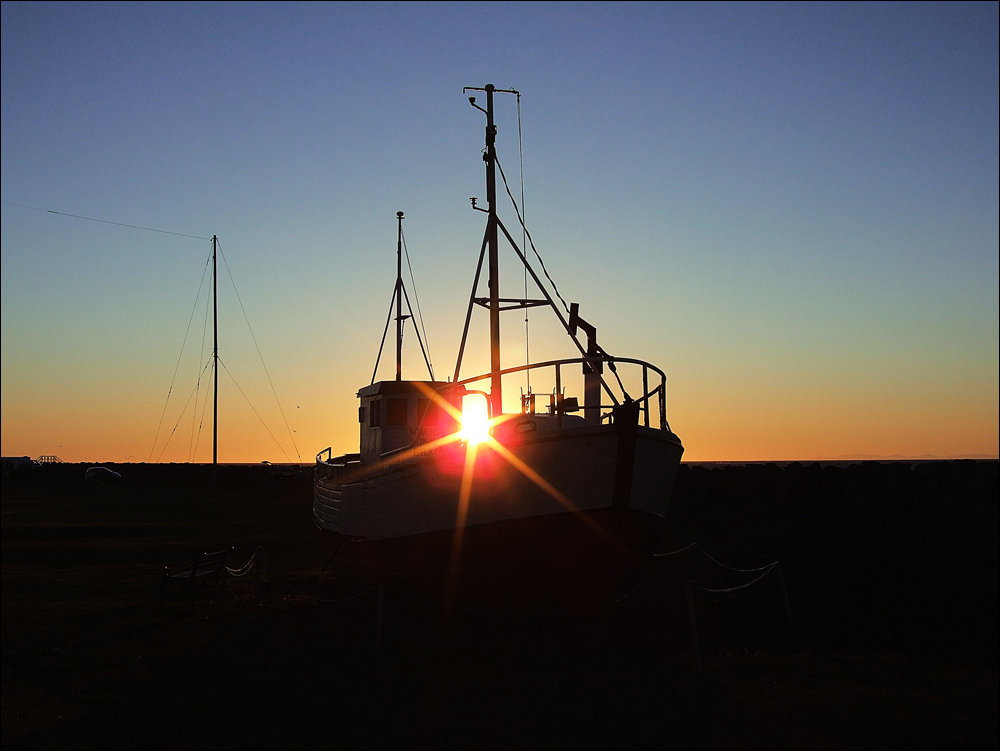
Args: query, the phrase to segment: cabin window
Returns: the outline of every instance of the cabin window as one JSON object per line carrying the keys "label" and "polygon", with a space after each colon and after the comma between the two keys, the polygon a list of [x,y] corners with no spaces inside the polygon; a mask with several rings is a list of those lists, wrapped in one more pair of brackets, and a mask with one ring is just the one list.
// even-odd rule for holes
{"label": "cabin window", "polygon": [[365,423],[365,416],[366,410],[364,404],[359,407],[359,423]]}
{"label": "cabin window", "polygon": [[428,407],[430,400],[426,398],[417,398],[417,425],[420,425],[423,419]]}
{"label": "cabin window", "polygon": [[387,427],[403,427],[407,426],[407,399],[403,398],[387,398],[387,418],[386,423]]}
{"label": "cabin window", "polygon": [[381,416],[380,412],[381,400],[374,400],[369,403],[369,428],[377,428],[381,426]]}

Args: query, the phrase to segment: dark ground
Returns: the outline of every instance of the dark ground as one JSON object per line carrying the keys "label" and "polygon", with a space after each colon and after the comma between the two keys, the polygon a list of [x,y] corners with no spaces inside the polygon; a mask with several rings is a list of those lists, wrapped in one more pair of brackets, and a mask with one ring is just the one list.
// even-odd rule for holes
{"label": "dark ground", "polygon": [[[331,566],[310,520],[310,480],[273,477],[262,467],[223,467],[218,498],[209,497],[210,467],[125,465],[118,485],[87,485],[80,465],[49,466],[32,478],[2,481],[2,683],[2,747],[578,746],[583,747],[998,747],[999,482],[997,462],[812,466],[683,467],[675,491],[663,553],[697,541],[717,560],[746,569],[781,560],[796,628],[787,625],[778,577],[773,572],[753,586],[727,595],[696,590],[695,603],[704,671],[696,672],[684,599],[660,596],[609,611],[573,616],[505,616],[449,611],[387,593],[382,651],[375,653],[375,593],[344,603],[321,603],[295,594],[265,573],[261,607],[255,606],[252,577],[157,594],[163,563],[234,544],[239,565],[261,544],[275,570],[296,587],[318,597],[335,598],[363,591],[365,585]],[[689,581],[715,589],[749,581],[754,575],[727,571],[692,552],[657,558],[631,600],[642,600]]]}

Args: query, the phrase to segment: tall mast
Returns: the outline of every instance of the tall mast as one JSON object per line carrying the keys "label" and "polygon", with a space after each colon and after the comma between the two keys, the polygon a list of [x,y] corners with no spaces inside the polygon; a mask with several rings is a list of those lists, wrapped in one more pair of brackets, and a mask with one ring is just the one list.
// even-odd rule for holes
{"label": "tall mast", "polygon": [[502,400],[500,348],[500,317],[497,219],[495,166],[496,162],[495,142],[497,129],[494,123],[493,105],[495,88],[493,84],[487,84],[485,88],[487,95],[486,151],[484,158],[486,163],[487,199],[489,205],[488,236],[489,279],[488,283],[490,299],[489,308],[491,356],[491,386],[490,399],[492,416],[496,417],[502,414]]}
{"label": "tall mast", "polygon": [[213,349],[214,381],[213,432],[213,494],[217,489],[218,447],[218,316],[217,281],[217,236],[213,235],[212,241],[213,245],[212,261],[213,265],[213,303],[214,345]]}
{"label": "tall mast", "polygon": [[401,261],[402,253],[402,232],[401,225],[404,215],[402,211],[397,211],[398,226],[397,247],[397,277],[395,290],[396,308],[396,381],[401,381],[402,333],[403,322],[402,311],[402,298],[403,294],[402,287]]}

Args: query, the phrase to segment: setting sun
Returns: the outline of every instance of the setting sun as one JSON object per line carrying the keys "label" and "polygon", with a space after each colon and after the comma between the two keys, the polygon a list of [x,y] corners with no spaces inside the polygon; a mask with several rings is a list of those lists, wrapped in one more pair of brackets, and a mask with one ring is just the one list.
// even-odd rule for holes
{"label": "setting sun", "polygon": [[479,395],[467,396],[463,402],[461,438],[471,444],[477,444],[489,438],[489,420],[485,400]]}

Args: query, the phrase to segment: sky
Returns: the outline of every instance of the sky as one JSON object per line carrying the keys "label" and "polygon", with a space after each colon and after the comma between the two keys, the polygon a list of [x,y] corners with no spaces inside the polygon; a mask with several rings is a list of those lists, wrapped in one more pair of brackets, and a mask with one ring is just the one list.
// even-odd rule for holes
{"label": "sky", "polygon": [[[436,376],[452,375],[485,222],[468,198],[484,203],[484,116],[469,105],[463,86],[516,88],[521,102],[511,95],[497,94],[498,154],[519,202],[522,162],[525,221],[561,295],[594,324],[606,352],[650,361],[668,373],[668,418],[690,461],[811,460],[856,456],[997,456],[1000,427],[998,30],[998,4],[292,4],[2,3],[2,275],[2,454],[57,455],[65,461],[211,461],[211,414],[208,363],[212,343],[205,273],[213,234],[219,238],[220,462],[310,461],[328,445],[336,453],[358,450],[357,393],[371,378],[395,280],[396,211],[405,211],[404,232]],[[527,339],[533,361],[575,356],[551,311],[532,310]],[[524,314],[511,311],[502,321],[504,368],[525,363]],[[487,318],[476,311],[462,376],[489,370]],[[501,295],[523,296],[524,274],[512,252],[502,251]],[[404,378],[427,377],[411,327],[404,342]],[[505,409],[516,410],[522,381],[505,379]],[[503,198],[499,217],[521,239],[511,202]],[[378,377],[393,378],[391,334]],[[567,395],[582,396],[582,375],[568,374]],[[537,375],[531,386],[541,394],[552,389],[551,376]],[[638,375],[623,369],[627,389],[637,391]]]}

